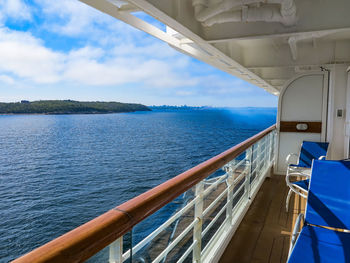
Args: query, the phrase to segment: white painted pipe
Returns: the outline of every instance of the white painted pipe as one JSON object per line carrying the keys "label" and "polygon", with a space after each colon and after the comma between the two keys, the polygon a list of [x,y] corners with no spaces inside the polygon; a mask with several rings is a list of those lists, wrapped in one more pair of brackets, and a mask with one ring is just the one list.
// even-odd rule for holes
{"label": "white painted pipe", "polygon": [[259,8],[245,8],[241,11],[237,11],[229,12],[222,13],[207,20],[204,23],[205,26],[211,26],[218,23],[235,22],[256,22],[260,21],[269,22],[278,22],[283,23],[283,19],[280,12],[279,7],[274,7],[266,6]]}
{"label": "white painted pipe", "polygon": [[235,22],[241,22],[242,20],[242,11],[234,11],[230,12],[225,12],[213,17],[206,20],[203,24],[206,26],[211,26],[218,23]]}
{"label": "white painted pipe", "polygon": [[[234,8],[256,3],[261,3],[265,1],[263,0],[238,0],[234,1],[230,0],[224,0],[224,1],[209,8],[204,9],[199,12],[195,12],[195,16],[198,21],[203,22],[217,15],[228,11]],[[194,2],[193,0],[193,6],[200,5],[204,6],[203,5],[204,1],[199,0],[195,0]]]}
{"label": "white painted pipe", "polygon": [[242,11],[243,21],[250,22],[256,22],[260,21],[269,22],[279,22],[283,23],[283,18],[281,15],[279,8],[276,6],[262,6],[264,7],[256,8],[258,7],[243,9]]}
{"label": "white painted pipe", "polygon": [[297,58],[297,40],[295,38],[291,37],[288,40],[288,44],[289,44],[293,60],[296,60]]}
{"label": "white painted pipe", "polygon": [[[242,22],[240,21],[255,22],[259,21],[268,22],[279,22],[287,26],[293,26],[296,22],[296,8],[294,0],[240,0],[234,1],[230,0],[226,0],[212,7],[208,8],[205,0],[193,0],[193,5],[195,9],[195,16],[197,20],[201,22],[206,26],[210,26],[217,23],[234,22]],[[269,4],[280,4],[280,8],[273,6],[252,7],[248,9],[247,5],[257,3],[261,3],[263,2]],[[241,11],[229,11],[238,7],[246,7]]]}
{"label": "white painted pipe", "polygon": [[300,41],[304,40],[315,39],[323,37],[329,35],[333,33],[339,32],[339,30],[328,30],[324,31],[307,33],[303,33],[293,36],[289,37],[288,42],[291,52],[293,60],[296,60],[297,58],[297,42]]}
{"label": "white painted pipe", "polygon": [[283,24],[287,26],[291,26],[296,24],[297,20],[296,13],[296,6],[294,0],[285,0],[281,2],[281,11],[280,11],[283,18]]}
{"label": "white painted pipe", "polygon": [[128,2],[121,0],[107,0],[110,2],[115,5],[119,8],[123,6],[128,4]]}
{"label": "white painted pipe", "polygon": [[195,14],[196,19],[199,21],[198,17],[197,16],[197,15],[202,13],[204,10],[208,9],[207,4],[205,0],[193,0],[192,4],[194,8]]}

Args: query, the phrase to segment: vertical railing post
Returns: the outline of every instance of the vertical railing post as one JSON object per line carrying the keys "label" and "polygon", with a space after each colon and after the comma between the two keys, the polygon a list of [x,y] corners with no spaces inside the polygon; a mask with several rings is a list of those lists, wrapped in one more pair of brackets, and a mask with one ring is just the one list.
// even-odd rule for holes
{"label": "vertical railing post", "polygon": [[270,165],[272,164],[274,157],[272,154],[274,151],[274,146],[275,148],[274,143],[275,136],[274,132],[270,132],[270,147],[269,152],[270,150],[269,155],[269,161]]}
{"label": "vertical railing post", "polygon": [[255,144],[257,145],[256,156],[256,167],[255,169],[256,171],[254,180],[259,178],[261,174],[261,161],[262,153],[261,140],[260,140]]}
{"label": "vertical railing post", "polygon": [[272,149],[271,151],[273,152],[272,159],[274,163],[276,156],[276,147],[277,131],[275,130],[271,133],[273,134],[272,139]]}
{"label": "vertical railing post", "polygon": [[269,157],[268,162],[269,160],[269,165],[271,165],[272,159],[273,142],[274,137],[274,133],[272,132],[270,132],[269,135]]}
{"label": "vertical railing post", "polygon": [[195,204],[194,219],[198,218],[198,223],[194,224],[193,235],[193,242],[196,242],[196,244],[193,248],[193,262],[201,262],[201,250],[202,232],[203,212],[203,195],[204,185],[202,181],[197,184],[195,188],[195,192],[196,198],[198,198]]}
{"label": "vertical railing post", "polygon": [[232,224],[232,220],[233,204],[233,184],[235,172],[235,168],[234,170],[233,167],[237,167],[235,165],[230,167],[227,173],[228,173],[227,182],[227,186],[228,190],[227,195],[227,201],[226,216],[227,222],[230,226]]}
{"label": "vertical railing post", "polygon": [[268,159],[269,153],[269,134],[267,134],[263,139],[264,145],[263,154],[263,158],[262,162],[263,164],[263,170],[265,173],[265,171],[269,165]]}
{"label": "vertical railing post", "polygon": [[246,151],[246,156],[248,165],[247,174],[245,178],[245,194],[247,199],[251,198],[250,197],[250,187],[253,165],[253,146],[250,146]]}
{"label": "vertical railing post", "polygon": [[115,241],[109,245],[109,263],[122,263],[123,261],[123,236],[122,236]]}

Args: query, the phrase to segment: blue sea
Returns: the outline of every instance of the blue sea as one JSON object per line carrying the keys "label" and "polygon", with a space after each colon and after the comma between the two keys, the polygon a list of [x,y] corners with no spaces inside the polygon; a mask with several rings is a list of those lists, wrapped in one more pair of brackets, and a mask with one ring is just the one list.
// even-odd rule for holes
{"label": "blue sea", "polygon": [[[0,262],[7,262],[16,258],[82,224],[192,167],[216,155],[275,123],[276,117],[276,108],[241,108],[237,109],[226,109],[176,110],[97,115],[0,115]],[[156,217],[161,221],[172,213],[171,209]],[[106,255],[89,260],[96,263],[105,260]]]}

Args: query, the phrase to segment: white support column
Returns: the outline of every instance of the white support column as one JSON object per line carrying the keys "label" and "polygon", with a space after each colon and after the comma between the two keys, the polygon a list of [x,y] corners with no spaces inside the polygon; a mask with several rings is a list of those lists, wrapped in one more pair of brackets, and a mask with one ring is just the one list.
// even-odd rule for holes
{"label": "white support column", "polygon": [[122,263],[123,261],[123,236],[119,238],[111,244],[110,243],[109,250],[109,263]]}
{"label": "white support column", "polygon": [[346,100],[346,104],[345,117],[346,121],[345,124],[345,128],[344,151],[344,158],[349,158],[350,156],[350,66],[347,70],[347,77]]}
{"label": "white support column", "polygon": [[193,262],[197,262],[197,263],[201,262],[201,249],[202,233],[203,213],[203,195],[204,185],[202,181],[196,185],[195,196],[199,198],[196,202],[195,207],[194,219],[198,218],[198,224],[197,222],[194,226],[193,233],[193,241],[197,243],[195,245],[193,248]]}
{"label": "white support column", "polygon": [[[328,152],[327,157],[331,159],[337,160],[347,158],[345,157],[347,144],[345,143],[346,137],[346,114],[347,102],[347,85],[348,73],[346,72],[347,68],[347,65],[334,65],[331,67],[330,80],[330,100],[328,108],[329,113],[327,125],[330,129],[327,135],[330,146]],[[337,114],[342,113],[341,116]]]}

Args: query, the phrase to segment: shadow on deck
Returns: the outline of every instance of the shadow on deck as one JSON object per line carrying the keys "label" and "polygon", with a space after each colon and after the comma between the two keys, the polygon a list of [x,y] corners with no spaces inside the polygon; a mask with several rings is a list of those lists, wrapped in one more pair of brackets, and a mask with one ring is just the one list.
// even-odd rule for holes
{"label": "shadow on deck", "polygon": [[273,175],[272,177],[266,179],[251,206],[232,239],[228,245],[219,262],[222,263],[230,263],[234,262],[245,263],[278,263],[287,261],[291,233],[294,225],[295,220],[299,213],[304,211],[306,201],[302,198],[296,197],[293,193],[290,203],[289,212],[285,212],[285,202],[288,190],[286,185],[284,176]]}

